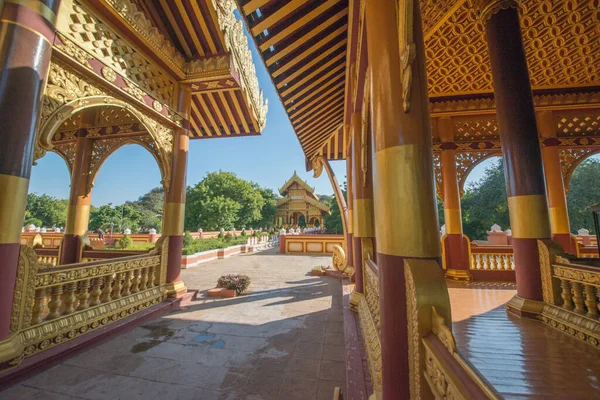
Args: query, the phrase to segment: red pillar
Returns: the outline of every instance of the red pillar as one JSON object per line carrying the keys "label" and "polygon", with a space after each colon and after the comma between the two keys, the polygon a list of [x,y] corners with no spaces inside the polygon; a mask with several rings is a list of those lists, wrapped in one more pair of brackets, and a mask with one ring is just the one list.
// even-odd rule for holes
{"label": "red pillar", "polygon": [[163,217],[163,234],[169,242],[166,280],[167,293],[169,297],[181,297],[188,291],[180,276],[181,268],[181,260],[183,244],[184,222],[186,191],[186,174],[189,143],[189,123],[191,103],[191,89],[189,85],[181,85],[179,90],[178,107],[178,112],[184,117],[183,126],[176,131],[173,143],[173,154],[171,183],[169,191],[166,195]]}
{"label": "red pillar", "polygon": [[403,47],[403,51],[413,50],[414,62],[409,61],[412,74],[402,68],[401,63],[397,13],[408,10],[396,10],[399,3],[395,0],[370,0],[366,9],[366,21],[371,88],[372,131],[374,136],[374,196],[375,226],[380,285],[380,314],[382,369],[382,399],[410,399],[410,378],[408,356],[407,300],[405,274],[405,261],[413,259],[439,260],[440,248],[433,175],[433,156],[425,64],[425,53],[419,6],[415,6],[409,18],[413,19],[412,32],[414,47]]}
{"label": "red pillar", "polygon": [[516,2],[505,2],[510,8],[491,7],[489,2],[482,10],[490,57],[498,122],[504,162],[511,227],[512,231],[517,289],[517,295],[509,304],[509,310],[521,315],[538,312],[539,304],[535,301],[542,301],[542,289],[537,239],[549,239],[551,235],[541,153],[528,69],[521,34],[518,11],[515,7]]}
{"label": "red pillar", "polygon": [[35,137],[38,126],[43,94],[51,56],[51,44],[54,38],[56,16],[61,0],[32,0],[21,4],[10,2],[4,2],[0,17],[0,119],[2,126],[0,134],[0,341],[6,339],[10,332],[10,317],[20,249],[20,238],[23,222],[32,163]]}

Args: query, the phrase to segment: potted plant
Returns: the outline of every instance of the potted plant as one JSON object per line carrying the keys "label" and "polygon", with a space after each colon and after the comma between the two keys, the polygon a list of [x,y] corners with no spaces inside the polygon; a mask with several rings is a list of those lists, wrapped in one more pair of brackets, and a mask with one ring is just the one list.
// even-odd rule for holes
{"label": "potted plant", "polygon": [[219,278],[217,284],[217,288],[209,290],[208,294],[209,296],[230,297],[235,297],[244,293],[250,285],[251,281],[249,277],[245,275],[235,275],[227,274],[229,275],[224,275]]}
{"label": "potted plant", "polygon": [[321,266],[315,266],[311,271],[311,275],[314,276],[324,276],[325,274],[325,268],[324,268]]}

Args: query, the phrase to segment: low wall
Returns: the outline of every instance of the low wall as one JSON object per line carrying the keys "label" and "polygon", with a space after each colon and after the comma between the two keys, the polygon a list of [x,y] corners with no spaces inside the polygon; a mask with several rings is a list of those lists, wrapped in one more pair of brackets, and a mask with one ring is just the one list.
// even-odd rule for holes
{"label": "low wall", "polygon": [[250,237],[247,244],[231,246],[223,249],[215,249],[197,253],[190,255],[182,255],[181,260],[181,268],[183,269],[192,268],[204,263],[215,260],[227,258],[240,253],[249,253],[261,250],[271,246],[273,242],[268,240],[266,236],[260,238]]}
{"label": "low wall", "polygon": [[344,248],[344,235],[304,235],[288,234],[286,235],[280,235],[279,242],[280,250],[280,254],[318,254],[331,255],[333,252],[333,247],[335,244]]}

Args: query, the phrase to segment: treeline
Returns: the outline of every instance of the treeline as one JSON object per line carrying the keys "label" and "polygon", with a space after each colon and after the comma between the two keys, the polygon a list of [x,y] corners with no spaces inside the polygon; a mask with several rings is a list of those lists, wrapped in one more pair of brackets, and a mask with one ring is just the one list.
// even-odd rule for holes
{"label": "treeline", "polygon": [[[262,228],[272,228],[276,211],[276,204],[280,197],[271,189],[260,187],[257,183],[239,178],[233,173],[220,171],[207,174],[203,180],[187,188],[185,220],[185,230],[194,231],[201,229],[205,231],[213,231],[221,229]],[[100,207],[91,207],[89,225],[91,231],[103,230],[108,231],[113,227],[113,232],[121,232],[128,228],[135,232],[155,229],[160,232],[162,224],[164,193],[163,188],[155,188],[135,201],[129,201],[120,205],[107,204]],[[65,227],[68,201],[45,195],[38,195],[33,193],[28,195],[27,210],[24,225],[32,224],[45,227]],[[338,209],[336,214],[337,204],[333,196],[322,196],[321,200],[332,209],[334,215],[326,217],[326,226],[341,230],[341,222]]]}
{"label": "treeline", "polygon": [[[503,165],[503,161],[499,160],[486,169],[483,177],[478,181],[468,186],[462,199],[461,204],[464,234],[473,240],[486,240],[488,231],[493,224],[499,224],[503,230],[510,228],[510,223]],[[580,228],[588,229],[591,233],[595,233],[593,218],[589,206],[600,202],[600,161],[593,159],[588,159],[581,163],[574,171],[569,186],[567,202],[571,233],[576,234]],[[440,220],[440,225],[444,225],[443,205],[438,198],[438,209]]]}

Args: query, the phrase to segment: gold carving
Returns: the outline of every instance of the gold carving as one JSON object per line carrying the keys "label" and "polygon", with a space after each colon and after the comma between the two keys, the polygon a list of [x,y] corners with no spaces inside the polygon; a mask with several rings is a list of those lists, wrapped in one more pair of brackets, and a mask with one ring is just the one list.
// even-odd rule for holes
{"label": "gold carving", "polygon": [[421,356],[420,345],[419,322],[419,318],[417,302],[417,294],[412,272],[407,259],[404,266],[406,297],[406,308],[407,328],[409,377],[410,387],[410,399],[421,399]]}
{"label": "gold carving", "polygon": [[102,67],[101,72],[103,77],[108,81],[112,83],[114,83],[116,81],[117,75],[115,71],[112,68],[108,67],[104,66],[106,67]]}
{"label": "gold carving", "polygon": [[198,59],[191,61],[185,65],[185,69],[188,79],[193,78],[211,76],[215,74],[215,73],[220,74],[224,73],[228,75],[230,71],[232,59],[230,55],[224,55],[222,56],[217,56]]}
{"label": "gold carving", "polygon": [[[171,102],[174,94],[175,86],[174,80],[166,74],[154,63],[150,61],[137,51],[124,39],[82,6],[73,1],[68,11],[68,24],[58,27],[61,33],[91,55],[129,80],[150,94],[167,104]],[[130,6],[131,1],[119,0],[112,0],[112,5],[121,4],[121,11]],[[139,17],[141,13],[135,13]]]}
{"label": "gold carving", "polygon": [[[600,42],[600,33],[593,24],[584,21],[595,21],[598,6],[596,0],[568,1],[542,0],[523,0],[519,2],[522,8],[521,19],[522,33],[533,89],[554,89],[570,87],[588,87],[597,86],[600,82],[600,54],[593,51],[593,44]],[[430,97],[441,97],[473,94],[492,93],[493,89],[488,50],[482,23],[474,4],[474,0],[468,0],[426,40],[426,58]],[[507,2],[495,0],[490,4]]]}
{"label": "gold carving", "polygon": [[151,20],[147,18],[143,11],[140,10],[133,0],[106,0],[106,3],[114,8],[117,13],[150,44],[154,51],[163,56],[162,59],[167,62],[177,70],[181,71],[184,67],[184,58],[181,54],[171,42],[160,30],[153,25]]}
{"label": "gold carving", "polygon": [[257,121],[261,130],[263,129],[266,123],[266,116],[268,108],[268,101],[263,98],[263,92],[259,88],[255,65],[252,60],[252,56],[244,30],[242,21],[237,20],[234,13],[237,7],[234,0],[211,0],[213,6],[217,12],[218,22],[221,29],[224,33],[226,49],[232,54],[232,59],[235,70],[240,73],[241,87]]}
{"label": "gold carving", "polygon": [[89,54],[81,49],[72,42],[70,40],[66,40],[63,35],[57,34],[65,44],[57,45],[56,44],[56,48],[62,51],[80,64],[87,68],[91,69],[91,65],[89,63],[89,59],[92,58]]}
{"label": "gold carving", "polygon": [[431,330],[434,335],[437,336],[451,354],[457,353],[457,349],[454,337],[444,318],[438,314],[435,306],[432,306],[432,321]]}
{"label": "gold carving", "polygon": [[370,152],[368,151],[369,145],[370,119],[370,70],[367,70],[366,74],[362,108],[362,116],[361,123],[362,121],[361,134],[361,170],[363,174],[363,186],[367,188],[368,158],[370,156]]}
{"label": "gold carving", "polygon": [[347,258],[346,253],[342,247],[338,245],[333,245],[332,266],[337,270],[351,277],[354,273],[354,268],[348,265],[349,263]]}
{"label": "gold carving", "polygon": [[10,332],[13,333],[29,326],[31,322],[35,290],[33,279],[30,278],[36,275],[38,267],[37,256],[34,249],[21,244],[14,293],[11,314]]}
{"label": "gold carving", "polygon": [[[367,355],[367,359],[373,385],[373,390],[375,394],[380,394],[382,390],[382,374],[381,345],[378,323],[371,312],[365,296],[362,296],[359,302],[358,309],[359,321]],[[380,308],[378,304],[376,308]]]}
{"label": "gold carving", "polygon": [[152,105],[153,109],[160,113],[163,109],[163,106],[161,102],[157,100],[154,100]]}
{"label": "gold carving", "polygon": [[403,92],[403,106],[404,112],[410,111],[410,101],[412,81],[412,67],[416,57],[416,46],[413,39],[414,21],[414,0],[398,0],[397,5],[398,27],[401,76]]}
{"label": "gold carving", "polygon": [[495,14],[496,14],[502,10],[505,10],[511,8],[520,8],[519,2],[516,0],[478,0],[478,4],[480,16],[481,20],[484,22],[491,18]]}

